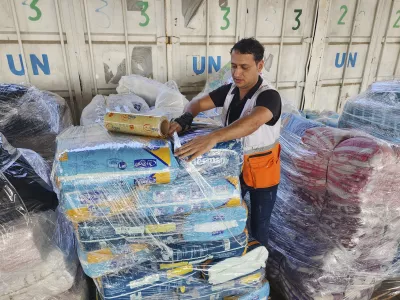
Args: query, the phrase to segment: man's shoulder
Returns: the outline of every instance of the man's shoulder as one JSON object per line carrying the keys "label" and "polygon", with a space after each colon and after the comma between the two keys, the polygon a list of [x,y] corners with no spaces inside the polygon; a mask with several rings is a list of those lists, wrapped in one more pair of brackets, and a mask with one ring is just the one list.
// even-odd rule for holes
{"label": "man's shoulder", "polygon": [[232,86],[232,83],[228,84],[225,84],[209,93],[209,95],[212,100],[217,107],[219,107],[223,106],[225,99],[227,96]]}
{"label": "man's shoulder", "polygon": [[275,99],[281,101],[281,98],[279,92],[275,89],[271,88],[273,89],[267,89],[263,91],[262,90],[258,96],[258,99],[262,98],[267,99]]}

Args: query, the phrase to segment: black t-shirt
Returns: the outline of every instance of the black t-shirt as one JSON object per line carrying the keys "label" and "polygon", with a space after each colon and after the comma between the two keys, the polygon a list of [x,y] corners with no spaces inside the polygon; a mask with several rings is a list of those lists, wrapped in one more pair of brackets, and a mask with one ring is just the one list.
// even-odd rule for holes
{"label": "black t-shirt", "polygon": [[[265,107],[271,111],[273,118],[265,124],[273,127],[279,119],[281,115],[281,110],[282,106],[280,94],[275,90],[268,90],[260,93],[256,101],[256,106],[261,106]],[[238,87],[235,87],[232,93],[234,94],[229,110],[229,116],[228,125],[235,121],[239,119],[241,114],[248,99],[251,99],[256,92],[259,88],[262,83],[262,79],[260,76],[257,84],[250,90],[242,100],[240,100],[240,95]],[[221,86],[221,87],[209,93],[209,95],[216,107],[223,107],[226,98],[232,86],[232,84]]]}

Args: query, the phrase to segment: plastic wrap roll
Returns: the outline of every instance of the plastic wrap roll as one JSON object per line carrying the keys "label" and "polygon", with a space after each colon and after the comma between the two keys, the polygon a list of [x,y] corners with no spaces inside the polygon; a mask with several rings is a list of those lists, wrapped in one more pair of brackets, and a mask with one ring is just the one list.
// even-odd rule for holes
{"label": "plastic wrap roll", "polygon": [[152,116],[136,114],[121,113],[115,112],[108,112],[104,118],[105,126],[109,131],[126,133],[145,136],[158,137],[164,137],[167,135],[169,127],[169,122],[167,118],[163,116]]}

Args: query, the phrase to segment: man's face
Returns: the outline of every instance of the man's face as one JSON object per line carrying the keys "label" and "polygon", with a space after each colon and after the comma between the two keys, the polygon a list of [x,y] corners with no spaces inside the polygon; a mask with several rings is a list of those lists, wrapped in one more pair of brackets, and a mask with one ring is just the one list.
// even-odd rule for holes
{"label": "man's face", "polygon": [[256,84],[258,80],[259,73],[261,72],[263,65],[263,60],[256,64],[253,54],[242,54],[234,50],[231,55],[231,65],[232,77],[234,81],[235,85],[242,89],[250,88]]}

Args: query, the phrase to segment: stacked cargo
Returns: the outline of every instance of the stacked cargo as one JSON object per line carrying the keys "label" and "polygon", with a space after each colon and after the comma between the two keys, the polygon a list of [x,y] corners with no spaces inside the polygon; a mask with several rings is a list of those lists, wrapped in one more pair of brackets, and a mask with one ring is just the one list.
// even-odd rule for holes
{"label": "stacked cargo", "polygon": [[369,299],[377,283],[391,275],[394,270],[392,262],[397,253],[399,231],[400,191],[400,172],[399,163],[391,145],[361,132],[349,131],[326,127],[298,116],[289,115],[284,121],[284,127],[281,135],[282,155],[282,179],[276,204],[271,221],[270,244],[273,249],[270,262],[270,274],[287,298],[312,299],[329,296],[333,299]]}
{"label": "stacked cargo", "polygon": [[400,82],[396,81],[390,81],[386,82],[377,82],[372,84],[368,90],[347,101],[339,121],[339,128],[351,128],[364,131],[372,135],[392,143],[400,144]]}
{"label": "stacked cargo", "polygon": [[[77,299],[85,299],[87,292],[86,285],[83,280],[78,284],[76,280],[83,271],[78,269],[78,262],[72,228],[63,215],[53,211],[58,205],[57,197],[53,190],[50,179],[50,165],[35,150],[43,155],[50,162],[55,149],[55,136],[66,126],[72,123],[68,107],[63,99],[53,94],[41,91],[35,88],[9,84],[0,84],[0,91],[0,241],[0,299],[14,299],[18,300],[33,299],[64,299],[67,294]],[[27,149],[15,147],[26,147]]]}
{"label": "stacked cargo", "polygon": [[[400,161],[400,81],[385,81],[374,83],[364,92],[347,101],[339,121],[339,128],[351,128],[364,131],[372,135],[387,141],[393,144],[393,148],[396,152]],[[392,269],[398,269],[389,280],[381,285],[378,291],[374,293],[374,299],[389,299],[397,297],[400,292],[400,286],[399,282],[400,274],[400,267],[398,259],[393,262]],[[400,257],[400,249],[397,256]]]}
{"label": "stacked cargo", "polygon": [[[218,144],[211,151],[196,159],[192,165],[178,160],[174,157],[171,144],[168,140],[112,133],[107,132],[100,124],[78,127],[71,127],[58,137],[55,171],[61,205],[65,214],[74,224],[75,232],[79,242],[78,254],[85,273],[94,278],[103,299],[132,299],[136,297],[148,297],[152,299],[165,299],[169,297],[195,299],[223,293],[227,296],[238,296],[259,290],[267,296],[268,283],[264,282],[264,267],[268,253],[263,246],[243,256],[246,252],[248,236],[246,230],[247,210],[241,199],[239,183],[242,155],[242,144],[236,140]],[[207,133],[207,130],[193,130],[180,138],[180,143],[184,144],[196,136]],[[231,270],[231,264],[245,266],[250,257],[254,263],[247,268]]]}

